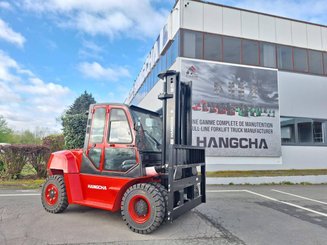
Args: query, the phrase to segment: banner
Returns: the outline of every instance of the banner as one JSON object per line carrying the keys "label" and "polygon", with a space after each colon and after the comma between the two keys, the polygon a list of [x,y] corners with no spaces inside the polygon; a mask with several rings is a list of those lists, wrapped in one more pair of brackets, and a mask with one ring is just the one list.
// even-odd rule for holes
{"label": "banner", "polygon": [[277,70],[238,66],[201,61],[183,60],[181,64],[181,81],[192,81],[192,131],[193,145],[206,147],[206,156],[269,156],[274,157],[281,156],[281,144],[278,88]]}

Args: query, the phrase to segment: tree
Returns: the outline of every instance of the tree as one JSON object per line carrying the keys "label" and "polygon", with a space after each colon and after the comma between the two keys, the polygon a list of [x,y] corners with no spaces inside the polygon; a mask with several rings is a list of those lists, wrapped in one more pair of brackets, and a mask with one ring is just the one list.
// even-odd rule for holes
{"label": "tree", "polygon": [[62,119],[63,121],[63,131],[65,142],[65,148],[68,149],[76,149],[83,148],[85,136],[87,121],[87,115],[83,114],[78,114],[74,115],[67,115]]}
{"label": "tree", "polygon": [[8,126],[6,121],[3,116],[0,115],[0,143],[7,143],[11,141],[13,132],[12,131]]}
{"label": "tree", "polygon": [[17,143],[22,144],[39,144],[41,143],[41,139],[37,137],[35,133],[34,133],[29,130],[26,130],[17,135],[17,139],[20,141]]}
{"label": "tree", "polygon": [[74,102],[69,108],[66,112],[67,116],[68,115],[85,114],[86,110],[87,112],[91,103],[92,104],[96,103],[96,102],[91,93],[89,95],[85,90],[84,93],[77,98],[76,98]]}
{"label": "tree", "polygon": [[77,98],[76,98],[74,102],[64,114],[61,119],[62,119],[63,133],[65,141],[65,147],[69,149],[75,149],[82,148],[84,144],[85,134],[87,122],[87,117],[86,112],[89,108],[90,104],[96,103],[95,99],[93,98],[92,94],[88,94],[85,90],[85,92]]}

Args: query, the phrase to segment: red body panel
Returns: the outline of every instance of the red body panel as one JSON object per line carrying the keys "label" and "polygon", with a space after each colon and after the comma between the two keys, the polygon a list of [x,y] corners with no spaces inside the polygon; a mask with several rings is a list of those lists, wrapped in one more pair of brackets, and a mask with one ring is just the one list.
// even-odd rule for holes
{"label": "red body panel", "polygon": [[66,150],[57,152],[51,154],[48,163],[47,169],[50,170],[61,170],[65,173],[79,173],[79,168],[82,156],[82,150],[75,150],[73,151]]}
{"label": "red body panel", "polygon": [[135,178],[130,178],[113,176],[95,175],[79,173],[82,159],[82,151],[78,150],[70,151],[66,150],[64,151],[56,152],[51,154],[48,164],[48,170],[50,175],[57,174],[63,174],[65,182],[67,195],[69,204],[78,204],[108,210],[114,212],[120,210],[121,199],[127,189],[132,185],[138,183],[155,182],[155,176],[147,176]]}
{"label": "red body panel", "polygon": [[121,201],[122,197],[127,189],[134,184],[139,183],[152,182],[154,181],[152,177],[128,178],[122,178],[114,176],[101,176],[80,174],[80,176],[82,187],[84,199],[83,201],[72,202],[75,203],[104,209],[109,210],[114,212],[120,210]]}
{"label": "red body panel", "polygon": [[66,173],[68,174],[64,174],[64,178],[65,182],[67,195],[69,204],[71,204],[77,201],[82,201],[84,198],[81,186],[80,176],[79,172],[78,174],[72,174]]}

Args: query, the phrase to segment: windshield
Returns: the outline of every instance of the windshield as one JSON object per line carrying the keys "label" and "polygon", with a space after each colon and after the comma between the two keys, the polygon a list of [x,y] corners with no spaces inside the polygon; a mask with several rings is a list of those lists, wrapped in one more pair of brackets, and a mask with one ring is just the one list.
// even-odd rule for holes
{"label": "windshield", "polygon": [[148,112],[145,110],[139,109],[135,107],[131,107],[131,110],[134,122],[136,133],[136,142],[139,150],[146,151],[161,151],[162,135],[162,123],[161,119],[158,114],[152,112]]}

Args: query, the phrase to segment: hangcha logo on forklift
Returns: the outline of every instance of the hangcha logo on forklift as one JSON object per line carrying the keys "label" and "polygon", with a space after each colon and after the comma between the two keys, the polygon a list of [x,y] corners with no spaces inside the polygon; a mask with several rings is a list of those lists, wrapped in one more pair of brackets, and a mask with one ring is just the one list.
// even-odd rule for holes
{"label": "hangcha logo on forklift", "polygon": [[105,190],[107,190],[107,187],[106,186],[96,185],[89,184],[88,187],[90,189]]}

